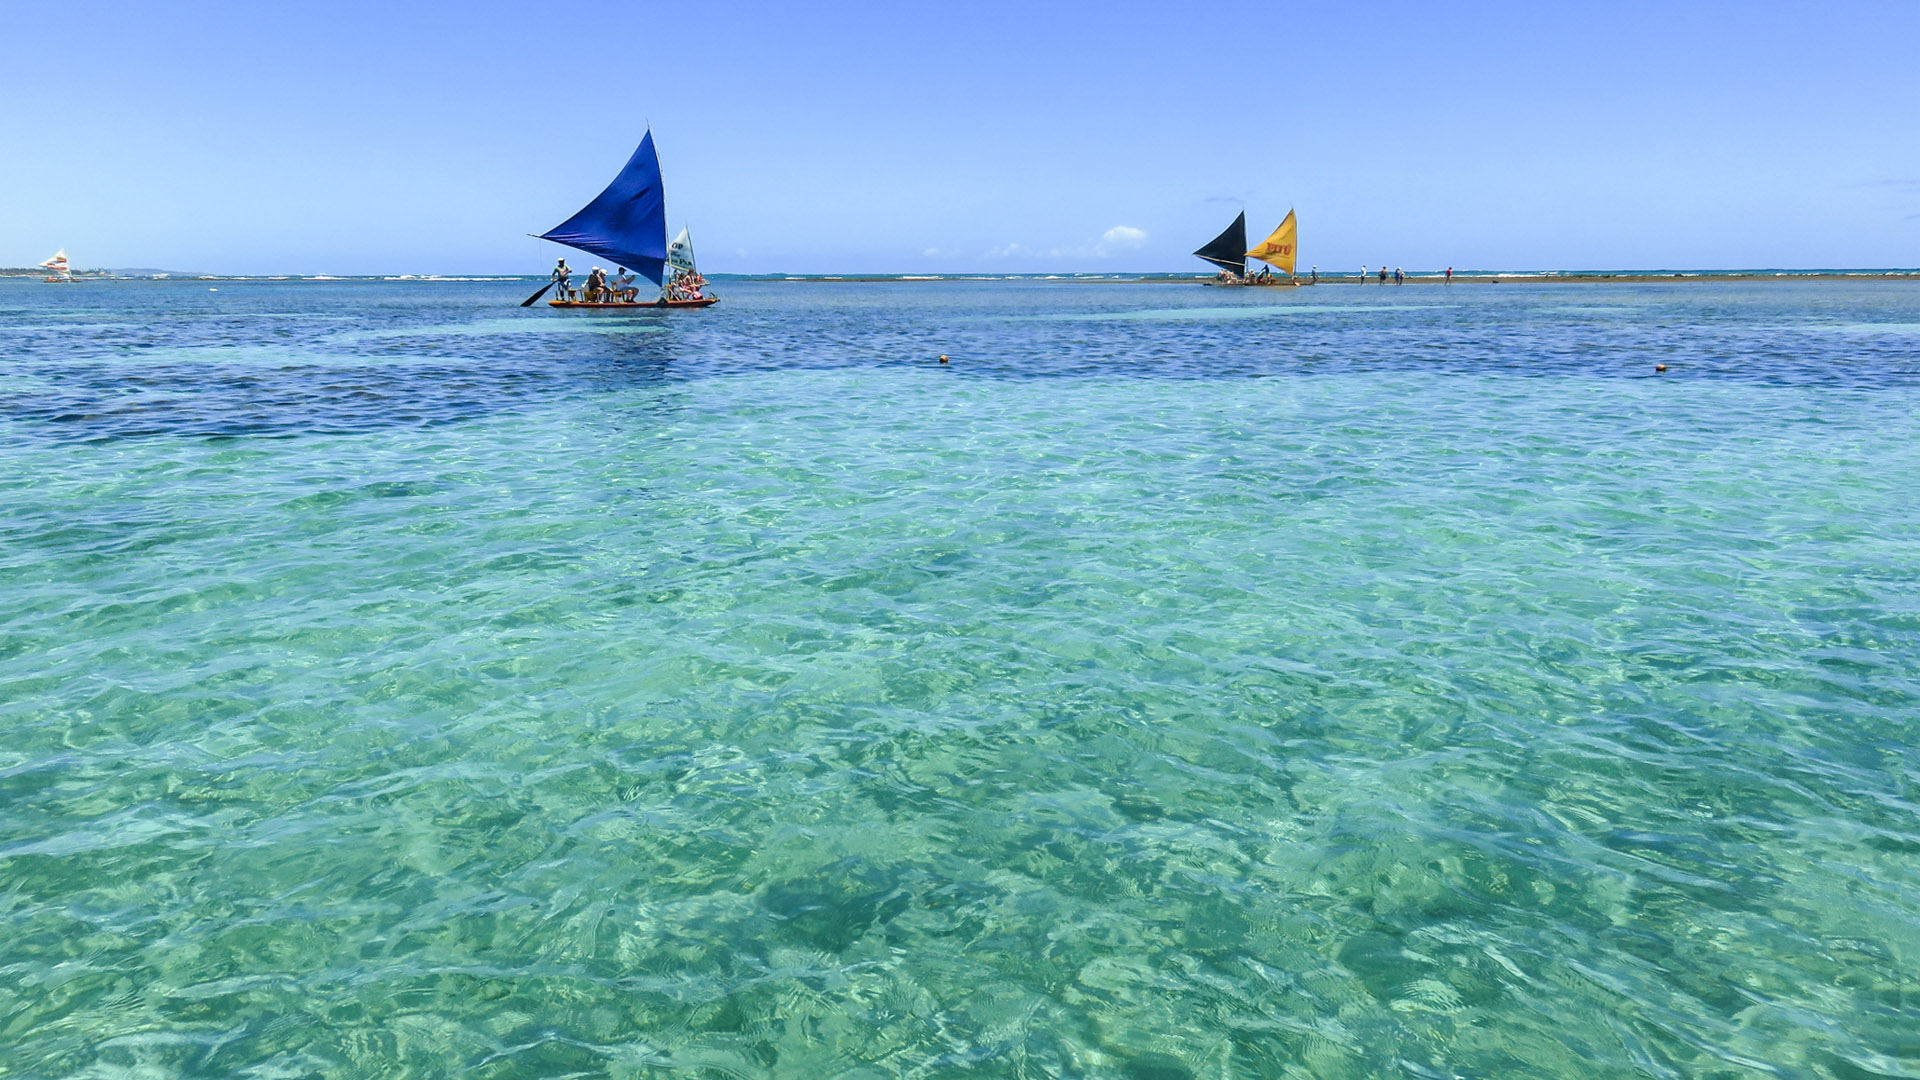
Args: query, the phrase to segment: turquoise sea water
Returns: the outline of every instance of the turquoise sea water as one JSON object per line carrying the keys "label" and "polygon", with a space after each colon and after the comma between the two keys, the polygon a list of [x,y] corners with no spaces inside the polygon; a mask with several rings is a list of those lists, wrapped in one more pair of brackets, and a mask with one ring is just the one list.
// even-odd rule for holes
{"label": "turquoise sea water", "polygon": [[736,283],[712,311],[612,316],[514,308],[529,283],[0,283],[0,1076],[9,1077],[1372,1077],[1920,1077],[1920,283],[1512,285],[1228,292],[1181,285]]}

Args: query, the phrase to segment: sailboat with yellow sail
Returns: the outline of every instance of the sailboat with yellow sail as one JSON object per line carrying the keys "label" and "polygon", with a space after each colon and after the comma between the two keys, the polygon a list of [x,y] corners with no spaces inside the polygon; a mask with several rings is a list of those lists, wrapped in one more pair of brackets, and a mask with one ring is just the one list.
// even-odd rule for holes
{"label": "sailboat with yellow sail", "polygon": [[[1265,262],[1286,274],[1290,285],[1295,283],[1294,276],[1297,252],[1297,222],[1295,213],[1291,208],[1282,223],[1260,244],[1246,252],[1247,257]],[[1276,279],[1272,284],[1280,284]]]}
{"label": "sailboat with yellow sail", "polygon": [[[1297,257],[1297,220],[1295,212],[1290,209],[1284,220],[1264,241],[1250,249],[1242,250],[1245,240],[1245,212],[1218,237],[1194,253],[1198,257],[1220,267],[1220,273],[1209,284],[1227,286],[1290,286],[1300,284],[1294,276]],[[1284,273],[1286,277],[1282,279],[1269,272],[1247,273],[1246,259],[1257,259]]]}

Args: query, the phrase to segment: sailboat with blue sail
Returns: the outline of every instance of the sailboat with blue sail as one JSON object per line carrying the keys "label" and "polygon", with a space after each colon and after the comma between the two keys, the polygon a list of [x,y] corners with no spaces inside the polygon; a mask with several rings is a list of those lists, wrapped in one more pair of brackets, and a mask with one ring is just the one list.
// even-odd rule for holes
{"label": "sailboat with blue sail", "polygon": [[[689,233],[684,229],[671,246],[667,241],[663,183],[653,136],[649,130],[624,168],[600,194],[569,219],[538,237],[607,259],[622,272],[617,278],[597,266],[577,284],[562,259],[543,289],[521,305],[529,306],[556,285],[560,292],[548,305],[557,308],[705,308],[718,301],[695,266]],[[656,299],[641,301],[629,269],[660,288]]]}

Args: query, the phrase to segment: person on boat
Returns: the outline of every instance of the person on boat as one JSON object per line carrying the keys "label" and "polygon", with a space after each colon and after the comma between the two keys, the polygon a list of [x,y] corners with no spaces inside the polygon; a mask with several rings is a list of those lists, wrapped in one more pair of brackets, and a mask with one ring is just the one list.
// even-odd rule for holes
{"label": "person on boat", "polygon": [[618,274],[614,279],[614,295],[616,300],[620,302],[632,302],[637,298],[638,290],[633,284],[635,280],[634,275],[624,267],[620,267]]}
{"label": "person on boat", "polygon": [[674,273],[669,283],[667,299],[678,301],[687,301],[704,299],[700,288],[705,285],[705,280],[695,271],[681,270]]}
{"label": "person on boat", "polygon": [[550,280],[556,285],[558,297],[563,300],[569,299],[569,289],[568,284],[571,273],[564,258],[560,258],[550,276]]}

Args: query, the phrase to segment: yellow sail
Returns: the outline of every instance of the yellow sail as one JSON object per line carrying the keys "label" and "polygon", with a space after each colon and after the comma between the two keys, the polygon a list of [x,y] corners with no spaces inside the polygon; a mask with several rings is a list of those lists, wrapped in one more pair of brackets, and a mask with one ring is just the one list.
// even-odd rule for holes
{"label": "yellow sail", "polygon": [[1263,242],[1247,252],[1246,256],[1266,262],[1292,276],[1295,268],[1297,252],[1296,235],[1297,226],[1294,212],[1290,210],[1280,226]]}

